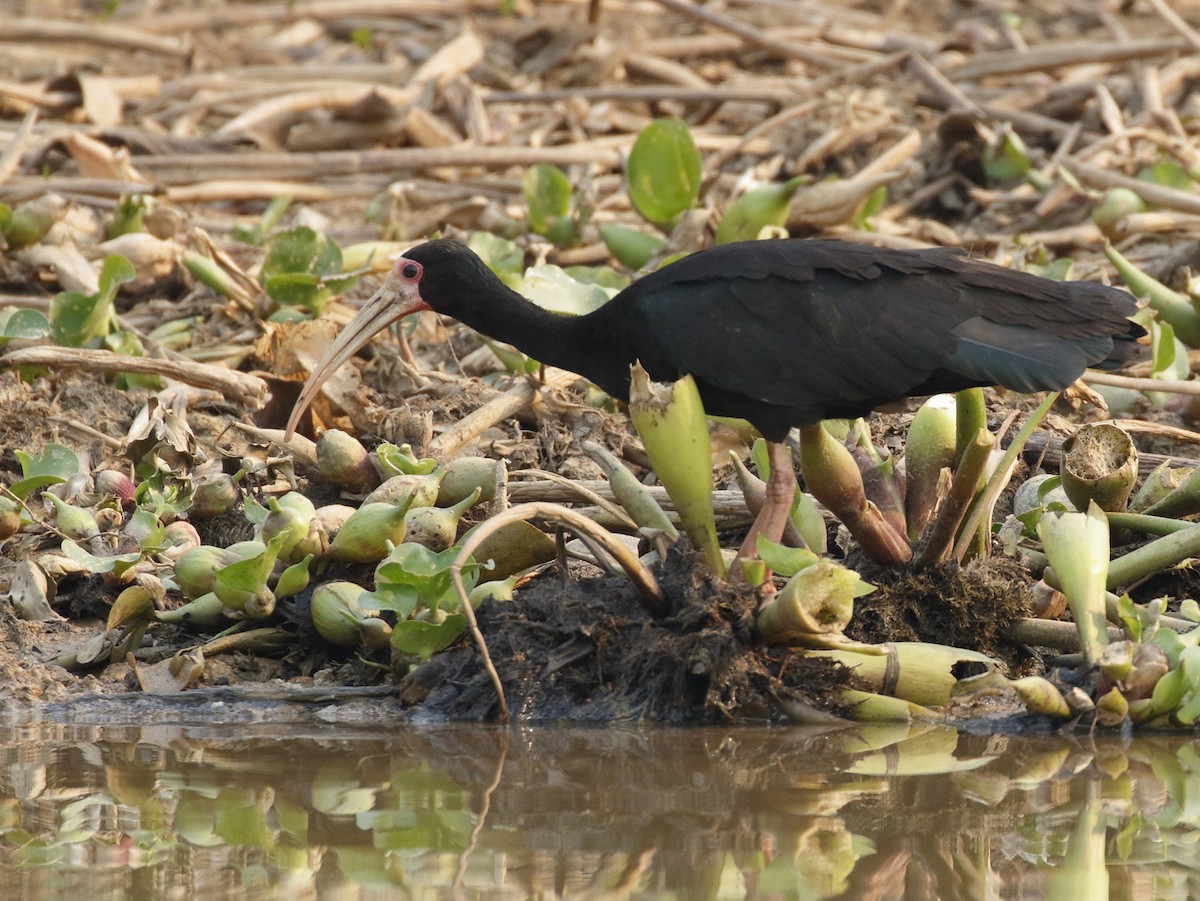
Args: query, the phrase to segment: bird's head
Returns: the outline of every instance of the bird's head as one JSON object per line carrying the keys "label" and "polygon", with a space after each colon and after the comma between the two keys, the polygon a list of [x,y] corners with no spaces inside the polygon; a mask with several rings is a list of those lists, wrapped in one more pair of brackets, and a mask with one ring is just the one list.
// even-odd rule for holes
{"label": "bird's head", "polygon": [[506,296],[510,305],[515,297],[472,250],[458,240],[440,239],[417,245],[398,258],[381,287],[364,305],[316,364],[289,417],[286,436],[290,438],[301,416],[330,375],[380,331],[405,316],[423,310],[435,310],[480,328],[487,334],[488,298],[495,299],[497,292]]}
{"label": "bird's head", "polygon": [[315,366],[293,408],[286,429],[286,438],[290,438],[301,416],[315,397],[326,380],[346,361],[383,329],[407,315],[432,308],[421,295],[422,280],[425,276],[425,264],[409,256],[400,256],[382,285],[332,343]]}

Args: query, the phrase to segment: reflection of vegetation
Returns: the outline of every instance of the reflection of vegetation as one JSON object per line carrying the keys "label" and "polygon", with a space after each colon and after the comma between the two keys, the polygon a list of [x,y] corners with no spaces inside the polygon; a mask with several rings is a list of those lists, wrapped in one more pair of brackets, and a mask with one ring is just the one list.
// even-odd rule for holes
{"label": "reflection of vegetation", "polygon": [[44,886],[85,866],[100,884],[124,885],[135,870],[158,886],[195,885],[238,871],[241,890],[340,884],[402,887],[419,897],[439,896],[453,886],[484,893],[669,893],[679,897],[745,897],[749,888],[786,898],[855,897],[918,880],[930,897],[973,897],[986,894],[1081,898],[1153,879],[1155,897],[1194,897],[1200,877],[1193,849],[1200,822],[1200,756],[1187,742],[1164,737],[1082,747],[1043,740],[963,736],[947,728],[880,725],[810,737],[777,730],[687,731],[539,730],[509,745],[503,733],[482,727],[400,732],[389,738],[278,741],[277,725],[258,738],[198,739],[166,727],[136,740],[37,740],[37,730],[0,732],[0,799],[0,841],[0,885]]}

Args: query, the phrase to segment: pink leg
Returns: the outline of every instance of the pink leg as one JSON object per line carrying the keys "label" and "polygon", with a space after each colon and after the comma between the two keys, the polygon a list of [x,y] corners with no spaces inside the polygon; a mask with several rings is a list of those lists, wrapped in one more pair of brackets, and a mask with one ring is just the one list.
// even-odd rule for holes
{"label": "pink leg", "polygon": [[[785,444],[769,442],[767,446],[770,473],[766,486],[764,503],[739,551],[738,557],[757,558],[757,536],[763,535],[776,542],[780,541],[789,516],[797,483],[790,452]],[[740,576],[740,567],[736,567],[735,577]]]}

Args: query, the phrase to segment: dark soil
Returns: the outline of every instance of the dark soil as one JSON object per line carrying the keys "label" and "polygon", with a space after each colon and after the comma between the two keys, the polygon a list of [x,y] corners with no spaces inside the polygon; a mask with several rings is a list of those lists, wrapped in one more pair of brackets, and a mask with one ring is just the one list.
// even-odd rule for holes
{"label": "dark soil", "polygon": [[1037,668],[1037,658],[1005,637],[1005,630],[1017,621],[1032,614],[1028,572],[1017,560],[999,556],[970,562],[962,567],[951,565],[917,571],[888,569],[866,565],[857,566],[864,578],[876,586],[878,590],[856,601],[854,620],[846,633],[862,641],[921,641],[974,649],[1006,662],[1011,676],[1023,675]]}
{"label": "dark soil", "polygon": [[[831,692],[850,683],[848,672],[830,661],[805,658],[783,648],[764,648],[755,641],[751,611],[756,603],[752,592],[714,581],[694,556],[674,550],[656,572],[671,607],[668,616],[651,617],[625,579],[611,577],[580,580],[543,577],[521,592],[519,603],[489,604],[480,609],[480,625],[505,688],[510,712],[515,719],[613,722],[646,720],[681,723],[735,720],[781,720],[780,698],[834,713]],[[474,647],[462,644],[412,671],[401,682],[402,699],[429,714],[467,720],[494,720],[498,711],[496,695]]]}

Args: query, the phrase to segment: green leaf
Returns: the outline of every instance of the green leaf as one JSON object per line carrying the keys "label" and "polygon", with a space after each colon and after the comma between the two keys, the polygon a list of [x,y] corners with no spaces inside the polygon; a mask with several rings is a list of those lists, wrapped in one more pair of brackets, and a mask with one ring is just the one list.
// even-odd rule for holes
{"label": "green leaf", "polygon": [[[394,604],[407,606],[411,601],[411,593],[415,591],[418,605],[435,610],[445,605],[449,608],[457,606],[457,597],[454,589],[451,570],[459,552],[459,547],[452,547],[440,552],[434,552],[414,542],[406,542],[395,547],[388,556],[377,566],[375,574],[376,588],[374,594],[389,609],[400,611]],[[463,580],[468,593],[478,579],[478,566],[464,567]]]}
{"label": "green leaf", "polygon": [[0,348],[9,340],[16,338],[23,339],[38,339],[47,336],[50,332],[49,320],[41,311],[30,309],[21,309],[10,307],[0,311]]}
{"label": "green leaf", "polygon": [[161,520],[178,518],[186,512],[191,503],[190,494],[180,491],[176,485],[168,485],[161,488],[152,483],[161,481],[162,471],[156,471],[151,478],[138,484],[135,494],[136,503]]}
{"label": "green leaf", "polygon": [[143,555],[157,553],[164,549],[165,537],[165,526],[159,518],[150,510],[143,508],[139,508],[132,513],[128,522],[123,529],[128,536],[135,536],[140,546],[140,550]]}
{"label": "green leaf", "polygon": [[441,552],[436,552],[414,542],[406,542],[394,548],[386,558],[378,564],[376,571],[376,584],[421,584],[427,580],[445,572],[448,577],[449,569],[457,555],[457,548],[451,548]]}
{"label": "green leaf", "polygon": [[588,285],[594,285],[612,292],[619,292],[629,285],[630,281],[629,277],[608,266],[589,266],[578,265],[566,267],[564,273],[578,283]]}
{"label": "green leaf", "polygon": [[523,292],[528,299],[551,312],[573,315],[583,315],[598,309],[609,301],[616,291],[593,284],[586,284],[573,278],[558,266],[549,264],[529,268],[525,274]]}
{"label": "green leaf", "polygon": [[656,252],[666,243],[663,238],[640,230],[616,223],[602,223],[597,226],[597,230],[610,252],[621,264],[634,271],[639,270],[646,265]]}
{"label": "green leaf", "polygon": [[49,313],[51,339],[60,346],[79,347],[89,343],[97,343],[109,330],[111,307],[102,302],[100,294],[88,295],[72,291],[64,291],[57,294],[50,300]]}
{"label": "green leaf", "polygon": [[143,219],[146,206],[146,199],[144,195],[138,194],[122,196],[113,211],[105,233],[107,238],[111,240],[122,235],[144,231]]}
{"label": "green leaf", "polygon": [[787,547],[770,539],[760,536],[757,543],[757,548],[759,556],[766,565],[777,574],[786,578],[815,563],[820,559],[814,552],[805,548],[795,548]]}
{"label": "green leaf", "polygon": [[328,298],[329,292],[323,287],[321,279],[313,274],[301,272],[292,272],[269,277],[263,281],[263,287],[272,300],[282,305],[314,309]]}
{"label": "green leaf", "polygon": [[314,230],[306,226],[300,226],[279,233],[273,236],[268,243],[261,271],[261,279],[264,285],[271,278],[278,275],[301,272],[310,272],[310,268],[318,253],[319,236]]}
{"label": "green leaf", "polygon": [[853,218],[851,224],[854,228],[864,231],[872,231],[873,229],[870,219],[884,208],[886,204],[888,193],[888,185],[881,185],[869,194],[863,205]]}
{"label": "green leaf", "polygon": [[119,573],[141,560],[143,555],[141,551],[130,552],[123,554],[103,557],[92,554],[85,550],[72,539],[64,539],[61,545],[61,549],[64,555],[86,569],[92,575],[100,575],[112,572]]}
{"label": "green leaf", "polygon": [[136,272],[132,264],[123,256],[113,254],[105,257],[99,277],[99,290],[98,299],[110,309],[121,284],[133,281],[136,277]]}
{"label": "green leaf", "polygon": [[407,444],[400,446],[385,442],[375,447],[375,452],[378,458],[388,471],[394,474],[419,475],[427,475],[433,472],[438,466],[437,460],[433,458],[417,458],[411,446]]}
{"label": "green leaf", "polygon": [[530,228],[534,232],[545,236],[558,220],[569,216],[572,197],[572,187],[565,173],[555,165],[539,164],[528,168],[523,179],[523,190],[529,213]]}
{"label": "green leaf", "polygon": [[521,352],[502,344],[485,338],[484,342],[498,358],[507,371],[516,374],[535,375],[541,367],[540,362],[529,357]]}
{"label": "green leaf", "polygon": [[[140,357],[145,356],[143,345],[135,333],[125,330],[118,330],[105,337],[102,342],[104,346],[115,353],[132,357]],[[139,388],[144,388],[157,391],[163,387],[160,376],[150,373],[139,373],[119,372],[114,381],[117,387],[125,390]]]}
{"label": "green leaf", "polygon": [[272,199],[264,211],[258,224],[251,228],[243,226],[235,226],[232,233],[234,240],[244,243],[257,245],[262,243],[267,234],[276,226],[293,199],[287,195]]}
{"label": "green leaf", "polygon": [[365,591],[359,598],[359,605],[365,609],[370,609],[394,612],[401,621],[406,620],[416,611],[420,602],[420,597],[416,588],[410,585],[389,585],[382,589],[377,589],[373,591]]}
{"label": "green leaf", "polygon": [[1064,281],[1071,280],[1074,263],[1073,259],[1069,257],[1060,257],[1048,262],[1027,264],[1025,270],[1034,274],[1057,281]]}
{"label": "green leaf", "polygon": [[524,250],[512,241],[487,232],[473,232],[467,242],[470,249],[476,253],[496,275],[521,275],[524,267]]}
{"label": "green leaf", "polygon": [[301,308],[297,307],[285,306],[276,310],[267,317],[267,321],[274,323],[296,323],[309,320],[311,318]]}
{"label": "green leaf", "polygon": [[248,494],[243,500],[243,513],[248,522],[255,527],[260,527],[271,511]]}
{"label": "green leaf", "polygon": [[281,535],[270,542],[265,551],[216,570],[214,592],[226,606],[236,610],[242,610],[251,598],[267,590],[267,580],[272,572],[283,541]]}
{"label": "green leaf", "polygon": [[275,234],[268,242],[260,279],[265,291],[277,303],[303,307],[317,314],[331,294],[346,289],[358,279],[356,274],[342,275],[342,254],[335,242],[306,226],[300,226]]}
{"label": "green leaf", "polygon": [[581,240],[578,227],[574,219],[569,216],[563,216],[553,221],[546,230],[545,237],[557,247],[572,247],[578,245]]}
{"label": "green leaf", "polygon": [[419,656],[422,660],[426,660],[435,653],[451,645],[466,628],[466,617],[461,614],[450,614],[440,624],[411,620],[400,622],[393,627],[392,638],[392,647],[399,653]]}
{"label": "green leaf", "polygon": [[714,236],[715,244],[722,244],[756,239],[765,226],[782,226],[786,223],[793,194],[807,180],[807,176],[797,176],[783,183],[766,185],[746,192],[740,196],[727,207]]}
{"label": "green leaf", "polygon": [[982,157],[982,165],[988,176],[998,180],[1009,180],[1023,177],[1030,171],[1031,165],[1026,147],[1020,137],[1007,125],[999,130],[994,141],[984,146]]}
{"label": "green leaf", "polygon": [[269,550],[258,555],[234,563],[222,568],[216,572],[217,583],[236,589],[246,591],[254,591],[263,586],[273,567],[276,554]]}
{"label": "green leaf", "polygon": [[631,151],[626,171],[627,190],[635,209],[648,221],[664,230],[671,229],[684,213],[694,207],[698,199],[703,161],[685,122],[680,118],[657,119],[640,132]]}
{"label": "green leaf", "polygon": [[1165,159],[1143,169],[1139,172],[1137,177],[1141,180],[1157,184],[1186,192],[1191,192],[1195,190],[1195,184],[1186,169],[1174,160]]}
{"label": "green leaf", "polygon": [[80,466],[78,458],[70,448],[52,442],[45,447],[41,458],[36,458],[22,450],[15,450],[14,454],[20,463],[22,470],[22,479],[11,486],[10,491],[17,497],[23,500],[31,493],[48,485],[64,482],[79,472]]}

